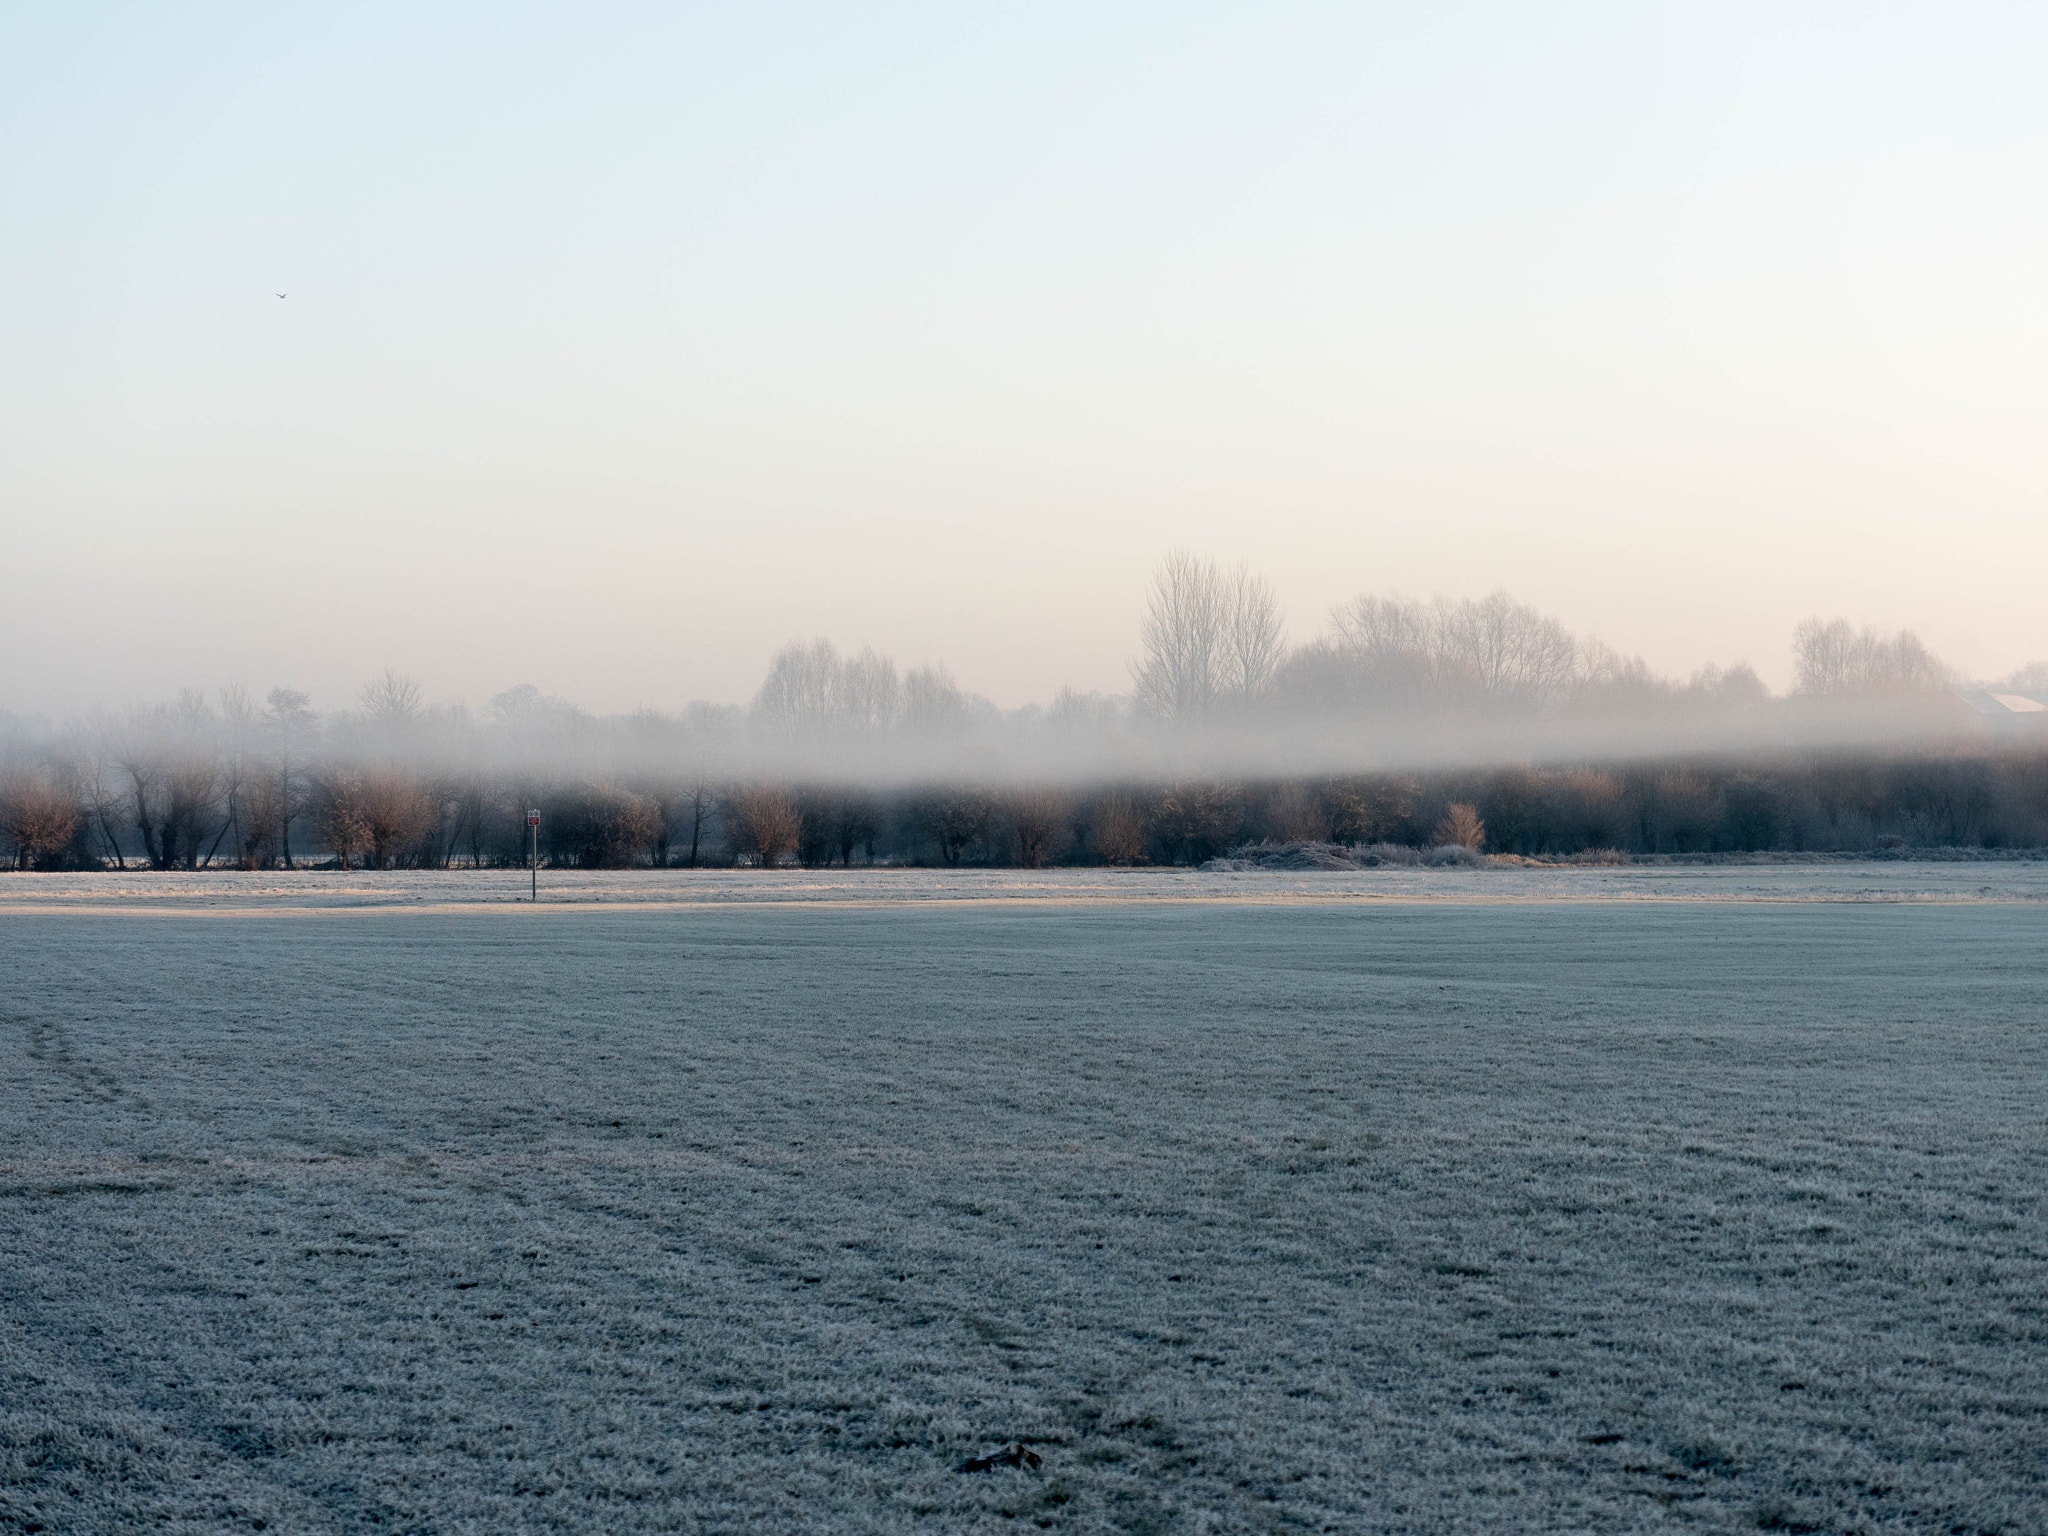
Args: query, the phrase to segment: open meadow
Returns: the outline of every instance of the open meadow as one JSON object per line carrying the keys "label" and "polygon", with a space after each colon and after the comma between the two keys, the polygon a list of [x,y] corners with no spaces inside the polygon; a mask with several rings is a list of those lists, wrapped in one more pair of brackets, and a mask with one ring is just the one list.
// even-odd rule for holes
{"label": "open meadow", "polygon": [[2048,1518],[2048,864],[1896,864],[1835,869],[1701,868],[1280,875],[576,876],[522,906],[524,876],[19,876],[0,885],[0,1530],[195,1532],[1739,1531],[2040,1533]]}

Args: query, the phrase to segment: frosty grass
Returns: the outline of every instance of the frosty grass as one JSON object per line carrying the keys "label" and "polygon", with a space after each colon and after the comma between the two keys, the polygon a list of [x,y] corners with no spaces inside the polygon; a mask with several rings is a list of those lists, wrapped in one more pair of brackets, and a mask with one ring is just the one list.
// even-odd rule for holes
{"label": "frosty grass", "polygon": [[[27,1531],[1549,1531],[1734,1530],[2035,1532],[2048,1531],[2047,902],[2000,887],[1993,900],[1775,900],[1425,901],[916,900],[338,910],[54,911],[8,878],[0,931],[0,1529]],[[969,1473],[962,1465],[1020,1443],[1040,1458]]]}

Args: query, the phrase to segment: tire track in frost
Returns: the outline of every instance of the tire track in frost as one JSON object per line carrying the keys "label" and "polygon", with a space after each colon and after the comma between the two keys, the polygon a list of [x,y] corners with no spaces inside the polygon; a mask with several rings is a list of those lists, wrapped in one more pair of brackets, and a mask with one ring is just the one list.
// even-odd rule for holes
{"label": "tire track in frost", "polygon": [[28,1057],[48,1070],[68,1080],[89,1099],[102,1104],[110,1104],[121,1098],[124,1091],[120,1080],[104,1068],[77,1058],[68,1031],[63,1025],[44,1021],[16,1019],[25,1026]]}
{"label": "tire track in frost", "polygon": [[[1202,1428],[1178,1425],[1169,1400],[1180,1395],[1157,1380],[1157,1363],[1096,1351],[1077,1361],[1071,1340],[1033,1347],[1032,1324],[991,1317],[994,1304],[959,1262],[911,1243],[920,1220],[912,1215],[886,1240],[875,1236],[872,1197],[841,1190],[807,1189],[804,1227],[817,1235],[805,1251],[777,1249],[772,1230],[733,1227],[678,1210],[657,1213],[612,1191],[562,1188],[561,1203],[599,1221],[643,1228],[670,1247],[715,1260],[705,1278],[716,1289],[786,1297],[817,1285],[843,1309],[835,1324],[858,1337],[873,1359],[885,1359],[897,1338],[927,1333],[950,1338],[957,1368],[962,1354],[980,1361],[981,1391],[965,1394],[948,1373],[891,1377],[891,1386],[939,1420],[951,1409],[989,1421],[965,1441],[933,1429],[911,1439],[872,1403],[854,1411],[846,1426],[876,1454],[915,1445],[933,1457],[928,1495],[942,1496],[963,1455],[1015,1440],[1049,1456],[1047,1477],[1001,1501],[1003,1517],[1033,1516],[1042,1526],[1067,1504],[1119,1531],[1164,1531],[1184,1504],[1230,1512],[1239,1529],[1256,1530],[1287,1523],[1286,1515],[1247,1491],[1228,1449]],[[775,1168],[730,1153],[705,1156],[703,1172],[748,1187],[754,1201],[776,1189]],[[944,1202],[952,1216],[988,1214],[978,1200]],[[751,1381],[738,1393],[745,1400],[773,1395],[777,1386]],[[802,1306],[784,1315],[785,1324],[805,1320]],[[709,1401],[732,1396],[730,1383]]]}
{"label": "tire track in frost", "polygon": [[309,1496],[276,1473],[277,1447],[264,1427],[250,1424],[250,1411],[196,1385],[139,1385],[137,1352],[117,1317],[105,1316],[75,1294],[37,1296],[14,1284],[5,1299],[5,1358],[0,1370],[0,1529],[118,1529],[154,1525],[186,1530],[279,1529],[320,1533],[383,1525],[398,1512],[384,1509],[364,1520],[344,1517],[367,1507],[354,1487],[338,1483]]}

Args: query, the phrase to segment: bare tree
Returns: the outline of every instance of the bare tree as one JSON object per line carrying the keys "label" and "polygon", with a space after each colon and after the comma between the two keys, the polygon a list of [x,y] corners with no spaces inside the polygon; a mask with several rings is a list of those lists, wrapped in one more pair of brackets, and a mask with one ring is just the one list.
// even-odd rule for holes
{"label": "bare tree", "polygon": [[690,844],[686,865],[694,870],[698,865],[704,832],[716,810],[716,792],[703,761],[699,759],[694,766],[687,787],[684,812],[690,824]]}
{"label": "bare tree", "polygon": [[107,854],[121,870],[127,868],[115,820],[120,813],[123,796],[118,785],[111,745],[114,727],[97,711],[91,720],[72,735],[66,756],[74,766],[80,810],[99,834]]}
{"label": "bare tree", "polygon": [[552,846],[569,854],[581,868],[610,869],[630,867],[653,837],[658,813],[647,797],[607,783],[587,784],[567,794],[553,797],[551,814],[545,817]]}
{"label": "bare tree", "polygon": [[1444,677],[1437,618],[1429,607],[1405,599],[1364,594],[1332,610],[1335,643],[1325,649],[1305,648],[1290,664],[1290,670],[1311,680],[1312,702],[1323,706],[1407,709],[1446,692],[1451,681]]}
{"label": "bare tree", "polygon": [[1453,603],[1440,599],[1437,605],[1440,653],[1448,664],[1469,675],[1482,696],[1493,701],[1541,705],[1573,682],[1578,656],[1576,642],[1560,623],[1513,599],[1506,591],[1497,591],[1476,602]]}
{"label": "bare tree", "polygon": [[873,842],[880,829],[880,821],[873,798],[858,789],[843,789],[836,797],[834,808],[834,830],[836,845],[844,867],[850,868],[853,850],[863,843],[867,844],[870,861],[873,855]]}
{"label": "bare tree", "polygon": [[409,726],[423,714],[423,693],[417,681],[396,668],[389,667],[364,685],[359,693],[359,699],[371,723],[388,729]]}
{"label": "bare tree", "polygon": [[1332,620],[1344,647],[1368,657],[1427,656],[1433,648],[1432,621],[1428,611],[1415,603],[1398,598],[1363,594],[1333,609]]}
{"label": "bare tree", "polygon": [[1092,816],[1092,840],[1097,856],[1109,865],[1126,865],[1136,863],[1143,855],[1147,828],[1130,795],[1121,791],[1112,791],[1099,801]]}
{"label": "bare tree", "polygon": [[370,840],[369,820],[365,810],[362,777],[355,773],[341,769],[325,775],[317,785],[316,814],[322,838],[336,856],[343,871],[350,869],[352,856]]}
{"label": "bare tree", "polygon": [[1233,786],[1202,780],[1190,780],[1173,783],[1158,801],[1151,831],[1157,842],[1167,848],[1175,861],[1199,864],[1229,846],[1238,827],[1240,801]]}
{"label": "bare tree", "polygon": [[1325,782],[1320,797],[1333,840],[1345,843],[1389,841],[1397,840],[1410,823],[1419,787],[1410,779],[1373,775],[1341,777]]}
{"label": "bare tree", "polygon": [[452,789],[452,822],[450,830],[450,863],[457,845],[467,845],[473,868],[481,868],[487,820],[496,801],[490,781],[480,772],[472,769],[457,778]]}
{"label": "bare tree", "polygon": [[1067,797],[1050,786],[1020,786],[1007,796],[1006,808],[1015,839],[1019,863],[1026,869],[1040,869],[1048,856],[1058,854],[1060,835],[1066,831],[1071,808]]}
{"label": "bare tree", "polygon": [[914,807],[915,818],[937,847],[943,862],[948,865],[959,865],[970,843],[983,834],[991,818],[992,808],[988,797],[978,790],[963,787],[928,790],[919,796]]}
{"label": "bare tree", "polygon": [[239,866],[247,871],[273,867],[284,817],[281,787],[276,775],[262,771],[250,777],[243,791],[236,847]]}
{"label": "bare tree", "polygon": [[132,715],[114,746],[113,759],[125,778],[130,806],[151,867],[161,870],[197,867],[203,843],[214,834],[222,771],[212,737],[213,718],[199,690],[184,689],[174,707],[160,707]]}
{"label": "bare tree", "polygon": [[870,648],[841,662],[834,684],[834,716],[855,735],[873,737],[887,731],[895,722],[899,709],[901,688],[893,661]]}
{"label": "bare tree", "polygon": [[17,764],[0,773],[0,830],[13,846],[15,867],[22,870],[54,863],[70,846],[82,820],[77,795],[51,768]]}
{"label": "bare tree", "polygon": [[1497,591],[1480,600],[1439,597],[1426,604],[1397,597],[1363,595],[1333,609],[1334,639],[1324,645],[1305,648],[1287,662],[1287,691],[1299,700],[1330,706],[1407,710],[1424,705],[1468,704],[1496,709],[1537,710],[1565,696],[1591,671],[1606,671],[1608,684],[1619,686],[1640,681],[1648,669],[1602,650],[1588,654],[1559,622]]}
{"label": "bare tree", "polygon": [[1460,846],[1477,850],[1485,845],[1486,833],[1485,825],[1472,805],[1456,801],[1448,806],[1446,814],[1435,832],[1438,846]]}
{"label": "bare tree", "polygon": [[772,868],[796,849],[802,830],[802,813],[796,802],[786,791],[771,785],[751,785],[733,791],[725,798],[744,850],[753,853],[761,868]]}
{"label": "bare tree", "polygon": [[1284,652],[1283,629],[1276,596],[1270,583],[1241,564],[1223,581],[1223,629],[1218,668],[1218,691],[1224,699],[1241,706],[1260,700],[1270,687]]}
{"label": "bare tree", "polygon": [[833,791],[813,788],[798,793],[800,824],[796,853],[807,869],[829,864],[837,848],[836,826],[837,796]]}
{"label": "bare tree", "polygon": [[771,660],[768,672],[752,703],[752,714],[757,723],[773,733],[785,736],[816,735],[832,718],[840,689],[841,662],[836,648],[828,640],[820,639],[805,643],[795,641],[779,650]]}
{"label": "bare tree", "polygon": [[1228,608],[1225,586],[1213,563],[1181,548],[1168,552],[1156,570],[1141,633],[1142,656],[1132,671],[1140,706],[1149,714],[1172,725],[1188,725],[1207,718],[1216,700]]}
{"label": "bare tree", "polygon": [[372,867],[382,870],[415,859],[417,844],[435,829],[436,803],[423,782],[417,776],[401,770],[379,769],[356,776],[354,802],[369,846]]}

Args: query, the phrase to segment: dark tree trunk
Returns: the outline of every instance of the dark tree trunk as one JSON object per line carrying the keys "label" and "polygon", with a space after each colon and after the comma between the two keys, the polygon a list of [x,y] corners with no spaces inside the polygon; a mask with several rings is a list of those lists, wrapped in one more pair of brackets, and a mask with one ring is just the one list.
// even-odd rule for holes
{"label": "dark tree trunk", "polygon": [[151,867],[157,869],[168,868],[161,844],[156,835],[142,792],[138,789],[136,793],[137,826],[144,843],[145,853]]}
{"label": "dark tree trunk", "polygon": [[281,816],[280,835],[281,853],[285,869],[290,870],[295,868],[289,842],[289,830],[293,818],[290,795],[290,769],[286,767],[281,770]]}
{"label": "dark tree trunk", "polygon": [[231,827],[237,828],[237,838],[239,842],[238,813],[235,796],[231,794],[228,816],[208,851],[204,862],[210,865],[222,841]]}
{"label": "dark tree trunk", "polygon": [[107,814],[104,803],[96,811],[104,839],[117,864],[117,868],[125,870],[125,861],[119,843]]}

